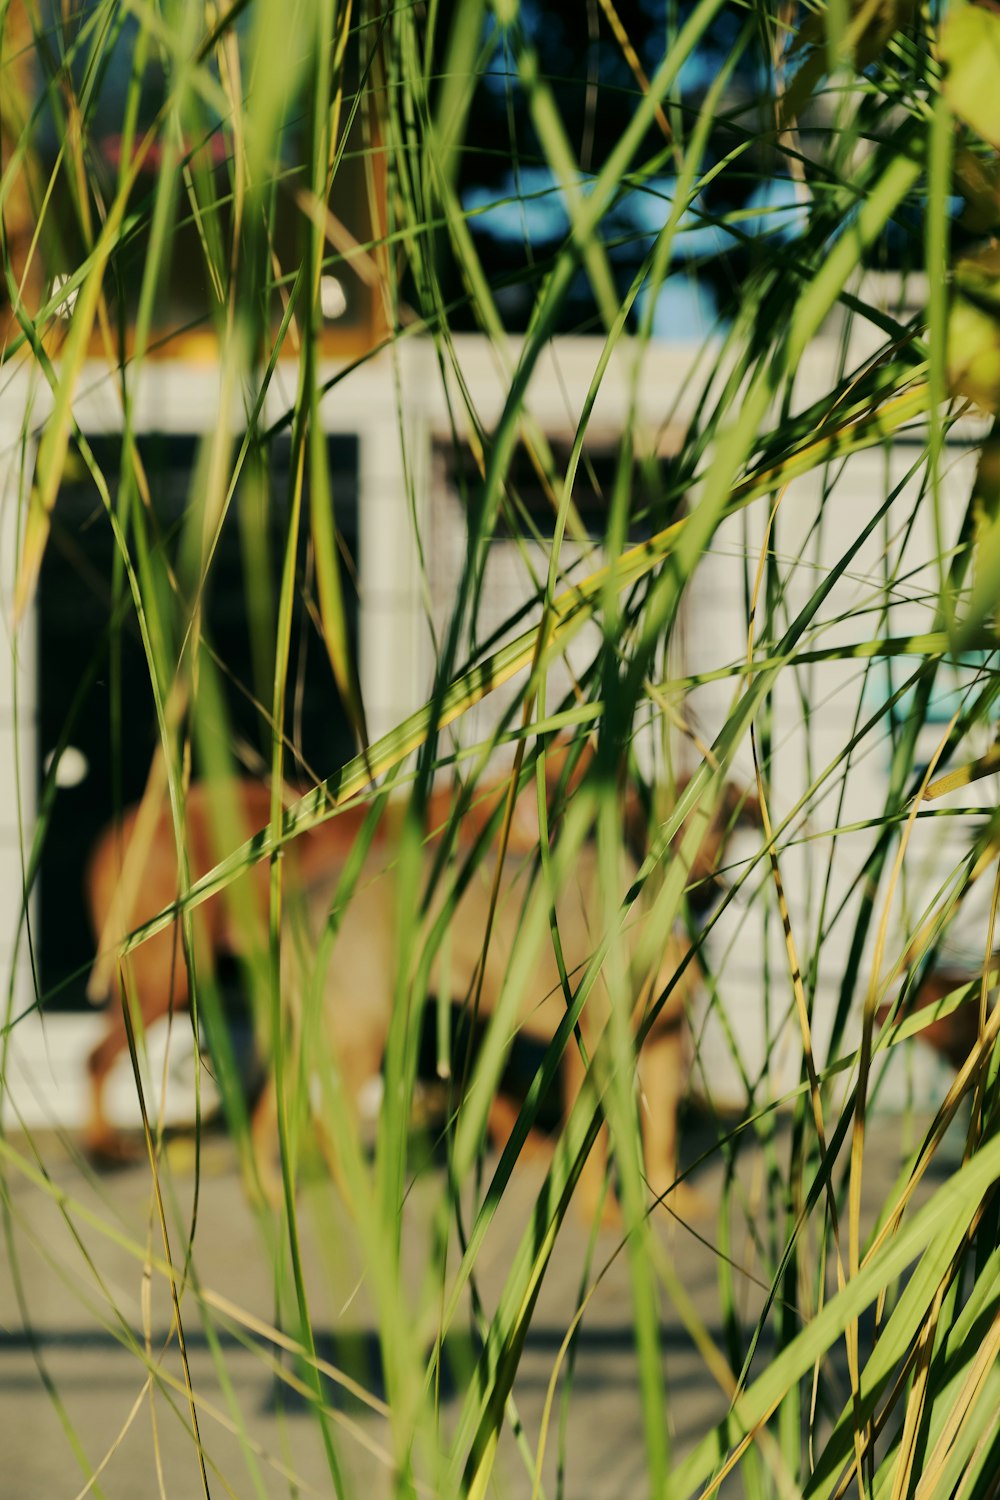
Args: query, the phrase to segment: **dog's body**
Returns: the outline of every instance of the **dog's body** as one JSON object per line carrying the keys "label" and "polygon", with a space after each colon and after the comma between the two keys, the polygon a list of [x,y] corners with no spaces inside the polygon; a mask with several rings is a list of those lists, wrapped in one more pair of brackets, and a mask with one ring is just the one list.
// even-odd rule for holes
{"label": "dog's body", "polygon": [[[91,1087],[91,1112],[84,1139],[95,1158],[112,1161],[128,1154],[126,1143],[107,1119],[103,1094],[110,1069],[128,1045],[121,982],[115,951],[125,936],[178,901],[179,877],[175,832],[170,810],[161,804],[149,813],[142,803],[128,809],[120,822],[108,826],[95,845],[85,874],[85,892],[98,952],[87,993],[96,1003],[110,997],[107,1032],[88,1059]],[[185,848],[191,882],[208,873],[235,845],[268,824],[271,813],[271,792],[261,781],[236,779],[222,787],[194,782],[185,801]],[[256,863],[226,891],[201,903],[193,912],[194,962],[202,972],[224,954],[250,958],[266,946],[269,874],[267,861]],[[124,978],[146,1028],[169,1013],[187,1008],[189,1001],[189,979],[177,921],[136,946],[126,958]],[[284,887],[292,894],[329,887],[342,869],[369,814],[366,805],[353,805],[288,842],[285,851]],[[461,824],[465,838],[475,838],[489,822],[506,790],[500,783],[472,801]],[[510,837],[515,851],[537,840],[537,825],[521,802]],[[448,822],[451,788],[434,792],[426,816],[431,829]],[[371,856],[387,862],[396,810],[380,821]],[[236,837],[220,848],[220,797],[235,823]]]}
{"label": "dog's body", "polygon": [[[450,920],[446,956],[431,970],[430,992],[444,984],[459,1001],[478,993],[478,1014],[485,1020],[503,1003],[512,1026],[547,1044],[565,1015],[566,999],[550,934],[543,922],[535,955],[508,1012],[503,985],[518,948],[527,878],[538,836],[534,790],[529,787],[516,802],[482,976],[479,980],[491,904],[495,853],[484,853]],[[395,989],[393,818],[382,817],[341,922],[324,987],[325,1034],[342,1077],[355,1094],[381,1067]],[[668,991],[641,1057],[648,1177],[657,1193],[671,1186],[676,1172],[676,1113],[685,1078],[682,1021],[699,973],[684,941],[663,933],[643,974],[632,969],[633,1026],[641,1018],[643,997]],[[173,824],[165,809],[153,818],[134,808],[99,840],[87,872],[87,891],[94,930],[105,955],[130,931],[176,902],[178,873]],[[354,806],[286,844],[284,881],[289,911],[305,918],[307,945],[315,943],[368,808]],[[247,958],[266,948],[268,863],[262,861],[235,883],[245,899],[241,921],[231,891],[205,901],[193,914],[195,964],[210,964],[224,952]],[[585,843],[555,906],[565,968],[574,987],[604,933],[606,904],[600,888],[596,848]],[[176,923],[136,947],[125,962],[125,979],[145,1026],[188,1001],[188,978]],[[88,1060],[94,1093],[86,1141],[93,1154],[106,1159],[121,1155],[122,1143],[105,1116],[102,1094],[108,1071],[127,1043],[119,974],[99,958],[91,991],[112,993],[108,1032]],[[189,876],[195,880],[214,866],[224,853],[213,834],[219,789],[196,784],[188,792],[185,815]],[[226,784],[244,838],[270,820],[270,792],[261,783],[245,780]],[[468,850],[494,814],[509,785],[503,781],[479,797],[460,825],[459,850]],[[581,1016],[581,1035],[591,1056],[609,1016],[609,992],[600,978]],[[704,881],[714,872],[727,829],[718,819],[704,839],[693,877]],[[563,1057],[564,1105],[575,1099],[584,1072],[579,1046],[571,1040]],[[430,829],[446,824],[453,790],[437,791],[427,815]],[[641,921],[633,918],[626,928],[625,953],[633,960]],[[268,1103],[266,1093],[254,1123],[259,1158]],[[612,911],[636,869],[623,858],[620,890],[612,893]],[[554,754],[548,769],[551,793],[561,771],[561,754]],[[594,1164],[585,1198],[595,1199],[601,1181]],[[723,798],[723,817],[732,817],[734,797]],[[503,1134],[503,1112],[498,1106],[491,1117]],[[431,839],[424,874],[438,849]],[[635,823],[635,807],[623,812],[623,821]]]}
{"label": "dog's body", "polygon": [[[534,859],[515,850],[508,853],[497,883],[495,857],[483,858],[453,910],[444,953],[430,965],[428,993],[446,992],[461,1004],[475,1005],[478,1019],[485,1024],[503,1007],[505,1043],[517,1032],[540,1043],[549,1044],[565,1017],[568,1001],[546,916],[550,898],[543,884],[529,890]],[[357,888],[343,916],[323,985],[323,1012],[328,1045],[340,1071],[342,1084],[357,1095],[380,1067],[390,1023],[396,973],[392,914],[396,899],[391,876],[383,870],[384,850],[376,850],[362,869]],[[676,1179],[677,1113],[685,1080],[683,1020],[700,974],[686,943],[670,932],[645,961],[636,961],[644,916],[637,909],[625,921],[622,936],[626,991],[615,997],[629,1006],[628,1026],[633,1030],[642,1018],[645,1002],[668,991],[641,1053],[640,1071],[644,1095],[643,1130],[647,1179],[655,1193],[666,1193]],[[555,902],[556,927],[570,993],[574,992],[604,935],[606,911],[595,844],[583,845]],[[610,1015],[612,996],[602,970],[590,992],[580,1018],[580,1033],[589,1058],[594,1058]],[[567,1115],[582,1085],[585,1067],[576,1039],[569,1039],[561,1068],[563,1109]],[[600,1196],[605,1150],[603,1143],[588,1162],[581,1185],[582,1207],[589,1214]],[[493,1097],[489,1110],[491,1134],[502,1145],[516,1120],[517,1108]],[[328,892],[311,893],[308,919],[311,953],[330,907]],[[610,914],[617,919],[618,901],[633,879],[636,867],[626,855],[621,864],[621,881],[612,894]],[[438,910],[432,900],[423,932],[428,931]]]}

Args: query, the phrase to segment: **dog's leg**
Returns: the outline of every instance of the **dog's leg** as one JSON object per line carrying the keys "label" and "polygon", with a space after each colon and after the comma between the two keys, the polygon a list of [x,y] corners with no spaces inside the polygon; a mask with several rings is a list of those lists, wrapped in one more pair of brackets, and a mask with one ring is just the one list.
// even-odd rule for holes
{"label": "dog's leg", "polygon": [[658,1196],[669,1191],[675,1182],[677,1170],[677,1114],[680,1101],[683,1063],[683,1042],[680,1018],[666,1024],[648,1038],[639,1058],[639,1077],[642,1094],[641,1107],[646,1175],[651,1191]]}
{"label": "dog's leg", "polygon": [[[586,1224],[591,1224],[599,1211],[602,1227],[616,1230],[621,1224],[621,1213],[617,1198],[612,1188],[606,1185],[609,1156],[609,1134],[607,1124],[602,1123],[596,1140],[582,1168],[575,1195],[575,1206],[581,1220]],[[570,1040],[563,1058],[562,1073],[564,1096],[564,1119],[568,1119],[571,1111],[580,1093],[586,1088],[590,1090],[588,1075],[576,1038]]]}
{"label": "dog's leg", "polygon": [[[488,1117],[488,1129],[490,1138],[495,1150],[502,1155],[517,1124],[520,1113],[519,1105],[507,1095],[497,1093],[491,1102]],[[518,1160],[525,1161],[552,1156],[551,1142],[542,1130],[532,1127],[522,1145]]]}
{"label": "dog's leg", "polygon": [[[277,1106],[277,1093],[273,1073],[269,1073],[253,1111],[251,1122],[251,1146],[257,1188],[266,1204],[276,1212],[284,1204],[284,1180],[281,1166]],[[310,1108],[310,1119],[319,1149],[343,1201],[349,1205],[352,1201],[346,1174],[343,1170],[339,1153],[330,1132],[324,1128],[315,1108]]]}
{"label": "dog's leg", "polygon": [[87,1060],[91,1101],[89,1117],[84,1130],[84,1147],[94,1161],[104,1165],[124,1164],[137,1159],[140,1153],[107,1118],[105,1107],[105,1088],[108,1075],[117,1059],[127,1047],[127,1035],[122,1007],[124,1000],[116,988],[108,1015],[108,1026],[102,1039],[91,1052]]}
{"label": "dog's leg", "polygon": [[[106,1118],[105,1093],[108,1076],[121,1054],[128,1050],[128,1033],[123,1006],[132,1003],[131,1016],[141,1015],[141,1029],[147,1031],[154,1023],[170,1013],[184,1014],[188,1003],[187,970],[178,946],[175,950],[173,929],[169,929],[152,938],[126,960],[126,990],[118,978],[113,984],[110,1003],[106,1013],[107,1027],[104,1035],[86,1061],[91,1087],[90,1117],[84,1129],[84,1147],[96,1162],[108,1165],[134,1160],[141,1152]],[[133,997],[131,1001],[125,998],[126,992]]]}
{"label": "dog's leg", "polygon": [[707,1207],[696,1191],[683,1183],[676,1185],[678,1157],[678,1113],[683,1093],[685,1074],[685,1044],[682,1016],[663,1019],[647,1039],[639,1057],[639,1076],[642,1093],[641,1108],[646,1174],[650,1191],[676,1213],[691,1216],[703,1214]]}
{"label": "dog's leg", "polygon": [[277,1211],[283,1200],[283,1181],[278,1154],[277,1094],[272,1070],[269,1070],[252,1112],[250,1124],[250,1143],[257,1188],[268,1206]]}

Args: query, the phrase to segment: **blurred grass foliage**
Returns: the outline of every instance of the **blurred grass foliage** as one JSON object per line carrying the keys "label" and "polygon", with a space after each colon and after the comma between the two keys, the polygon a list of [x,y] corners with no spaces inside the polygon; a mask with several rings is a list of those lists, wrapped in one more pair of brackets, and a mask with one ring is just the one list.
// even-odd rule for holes
{"label": "blurred grass foliage", "polygon": [[[632,1299],[646,1493],[708,1496],[732,1474],[749,1497],[997,1495],[999,1066],[990,970],[996,902],[970,944],[978,955],[934,1011],[908,1009],[975,893],[1000,880],[996,807],[945,804],[960,833],[937,839],[930,884],[920,836],[955,789],[993,788],[997,676],[1000,136],[1000,17],[991,4],[842,0],[827,5],[700,0],[379,4],[374,0],[4,1],[0,94],[4,389],[25,413],[13,459],[17,549],[4,563],[18,654],[70,476],[90,476],[99,526],[113,538],[106,631],[92,669],[106,674],[111,817],[137,768],[122,664],[126,641],[140,644],[157,736],[140,778],[170,806],[178,852],[178,901],[127,936],[121,958],[180,917],[193,1004],[251,1190],[254,1171],[247,1107],[216,977],[194,942],[198,906],[267,862],[270,930],[250,941],[243,980],[274,1079],[282,1180],[279,1210],[254,1202],[276,1302],[269,1321],[236,1307],[199,1275],[198,1200],[178,1208],[155,1097],[143,1104],[157,1247],[55,1186],[28,1135],[0,1141],[8,1264],[18,1281],[20,1183],[53,1200],[72,1256],[160,1404],[177,1404],[204,1492],[295,1493],[294,1456],[271,1463],[228,1377],[218,1325],[234,1330],[316,1415],[334,1494],[349,1494],[358,1428],[329,1405],[330,1381],[350,1387],[374,1424],[393,1493],[491,1494],[500,1440],[513,1432],[532,1493],[563,1492],[568,1427],[549,1401],[539,1432],[520,1426],[518,1365],[579,1175],[606,1118]],[[698,949],[708,1008],[743,1083],[743,1112],[717,1122],[719,1341],[696,1316],[660,1234],[667,1216],[644,1183],[634,1049],[620,1012],[588,1062],[590,1080],[557,1134],[544,1186],[494,1306],[479,1298],[476,1272],[523,1147],[600,966],[624,1000],[621,930],[634,908],[661,934],[683,926]],[[432,1015],[439,1063],[449,1058],[451,1010],[426,992],[460,879],[491,870],[485,841],[457,855],[466,808],[497,773],[497,756],[537,808],[542,833],[523,930],[541,943],[577,850],[595,842],[606,896],[590,964],[567,977],[567,1019],[550,1042],[500,1162],[486,1156],[487,1100],[498,1090],[512,1037],[489,1025],[465,1095],[450,1094],[425,1244],[405,1240],[423,1014]],[[351,632],[353,580],[323,428],[332,401],[365,366],[382,364],[409,491],[393,497],[432,585],[407,409],[407,350],[418,340],[430,350],[466,470],[464,562],[444,615],[427,603],[435,666],[424,706],[373,740]],[[346,860],[330,922],[290,996],[284,848],[359,799],[372,807],[362,841],[395,803],[393,997],[375,1148],[362,1140],[318,1017],[365,847]],[[323,1356],[314,1333],[336,1296],[304,1270],[296,1184],[311,1162],[316,1119],[336,1154],[384,1367],[384,1401]],[[978,1004],[964,1062],[872,1227],[860,1204],[881,1056]],[[223,420],[202,434],[184,505],[165,516],[140,440],[138,392],[162,357],[210,348]],[[108,1240],[171,1295],[176,1338],[202,1327],[246,1474],[215,1472],[212,1414],[184,1363],[179,1381],[115,1304],[86,1247]],[[707,923],[695,924],[688,887],[699,835],[730,779],[755,781],[763,817]],[[675,1453],[658,1310],[678,1313],[724,1396],[726,1418]],[[600,341],[587,393],[557,454],[528,397],[555,339],[577,332]],[[240,536],[252,729],[233,725],[233,668],[214,642],[210,606],[221,537]],[[743,637],[694,668],[684,654],[707,561],[737,549]],[[355,755],[317,765],[296,728],[301,620],[329,662],[329,711]],[[615,465],[593,546],[580,506],[592,417],[612,369],[624,396]],[[31,939],[30,900],[59,816],[58,773],[79,706],[70,706],[23,839],[22,950]],[[122,433],[119,472],[105,472],[76,415],[91,360],[101,360]],[[699,295],[710,317],[681,392],[648,390],[657,345]],[[714,929],[757,953],[763,1061],[748,1054]],[[487,572],[497,536],[520,547],[534,607],[495,627]],[[543,770],[552,742],[593,736],[597,753],[551,829]],[[183,806],[193,777],[219,784],[215,865],[192,870]],[[226,783],[247,773],[271,778],[271,824],[248,841]],[[504,389],[487,418],[462,365],[469,330],[489,344]],[[625,881],[622,783],[627,775],[645,805],[649,836],[634,881]],[[447,1409],[441,1393],[445,1338],[471,1317],[473,1366]],[[102,1480],[39,1349],[39,1368],[92,1493]],[[452,777],[457,788],[435,858],[426,857],[425,810],[433,786]],[[744,1227],[768,1294],[749,1316],[733,1256]],[[598,1277],[589,1260],[580,1309],[552,1372],[571,1403],[574,1342]],[[542,524],[510,479],[524,452],[550,507]],[[816,731],[831,674],[843,685],[837,743]],[[930,1169],[954,1120],[964,1133],[959,1162],[942,1183]],[[736,1165],[751,1142],[763,1163],[759,1203],[746,1197]],[[805,775],[781,779],[783,736],[803,731]],[[881,805],[855,810],[850,791],[874,757]],[[696,1021],[694,1080],[712,1108],[712,1063],[698,1054],[705,1015]],[[571,641],[591,652],[568,692],[557,672]],[[798,1040],[797,1082],[775,1082],[790,1028]],[[863,517],[843,500],[866,453]],[[506,689],[486,736],[463,726]],[[291,444],[279,492],[268,459],[277,438]],[[698,695],[713,686],[725,707],[705,729]],[[20,1022],[12,979],[3,1051]],[[514,799],[496,806],[492,829],[509,828]],[[330,339],[343,297],[347,334]]]}

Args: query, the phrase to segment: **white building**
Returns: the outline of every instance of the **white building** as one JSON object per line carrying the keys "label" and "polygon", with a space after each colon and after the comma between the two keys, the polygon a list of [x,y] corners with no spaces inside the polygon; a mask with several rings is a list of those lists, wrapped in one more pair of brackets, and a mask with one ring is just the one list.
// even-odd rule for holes
{"label": "white building", "polygon": [[[466,542],[451,413],[460,407],[456,381],[446,391],[432,343],[412,339],[352,370],[323,399],[322,420],[333,438],[340,522],[356,536],[358,665],[370,734],[375,739],[428,699],[435,653],[428,616],[440,627],[453,599]],[[3,1104],[7,1123],[77,1127],[86,1106],[84,1059],[104,1024],[99,1014],[77,1008],[38,1014],[28,941],[17,916],[32,837],[39,771],[56,745],[39,697],[55,652],[37,611],[46,608],[45,577],[34,613],[13,633],[11,611],[19,532],[48,394],[23,373],[9,377],[0,409],[3,604],[9,645],[0,662],[0,880],[6,896],[1,955],[12,982]],[[881,527],[854,557],[824,606],[813,648],[928,630],[938,583],[932,506],[913,507],[921,475],[901,483],[920,452],[921,435],[902,435],[890,447],[875,447],[792,483],[778,509],[774,547],[789,620],[895,485],[903,485]],[[702,1019],[693,1087],[725,1105],[742,1104],[747,1091],[725,1032],[732,1030],[751,1084],[782,1092],[798,1081],[800,1050],[786,952],[772,894],[748,899],[772,879],[767,862],[758,862],[713,933],[709,955],[717,969],[726,1024],[717,1006]],[[825,886],[826,921],[844,900],[848,907],[823,947],[814,1024],[821,1056],[833,1017],[857,885],[887,786],[889,739],[882,728],[861,741],[842,786],[836,774],[781,835],[780,864],[800,957],[807,965]],[[791,813],[818,772],[844,754],[852,733],[891,691],[887,664],[861,659],[815,663],[780,675],[770,719],[772,824]],[[602,379],[588,427],[587,451],[605,471],[636,399],[632,429],[647,451],[669,455],[687,425],[705,351],[657,342],[645,351],[641,379],[634,381],[624,343]],[[767,496],[721,526],[691,588],[682,630],[686,673],[704,673],[740,663],[747,648],[746,578],[753,578],[770,504]],[[180,358],[147,363],[136,391],[135,431],[187,443],[188,464],[195,462],[199,442],[224,423],[238,436],[241,410],[219,411],[220,373],[213,359]],[[560,459],[571,445],[602,350],[598,338],[567,338],[553,342],[533,377],[525,409]],[[920,824],[889,925],[914,924],[923,904],[961,855],[963,824]],[[533,592],[532,571],[544,578],[546,549],[500,539],[491,548],[480,628],[484,635],[507,620]],[[491,431],[499,417],[518,343],[503,354],[471,334],[456,340],[456,361],[482,430]],[[120,434],[123,414],[115,372],[92,361],[79,379],[73,417],[88,438]],[[708,742],[724,720],[740,680],[734,674],[693,690],[684,708]],[[943,464],[944,530],[953,534],[969,493],[971,461],[960,443],[951,442]],[[829,391],[838,350],[834,338],[817,341],[797,379],[802,408]],[[89,760],[71,733],[63,762],[61,799],[88,800]],[[64,935],[59,916],[41,917],[37,892],[33,904],[34,959],[44,990],[49,948]],[[261,424],[277,423],[293,402],[295,367],[280,365]],[[913,1060],[922,1101],[940,1092],[946,1073],[928,1049]],[[506,700],[502,692],[471,714],[459,732],[467,745],[479,738]],[[127,1056],[114,1094],[123,1121],[136,1114]],[[83,885],[78,850],[58,871],[64,902]],[[941,670],[941,712],[952,712],[946,692],[972,680],[973,667]],[[183,1117],[192,1059],[178,1056],[172,1108]],[[970,902],[965,924],[971,958],[980,939],[982,907]],[[761,840],[751,833],[733,850],[733,879]],[[884,1099],[899,1104],[911,1083],[900,1065]],[[879,618],[887,565],[895,568],[890,617]],[[749,785],[754,773],[747,743],[737,759],[736,774]],[[591,652],[585,635],[572,646],[571,665],[584,664]],[[903,657],[892,667],[894,688],[914,662]],[[823,487],[832,488],[821,530],[816,525]],[[567,565],[582,549],[567,541],[562,556]],[[570,680],[550,683],[550,704]],[[985,801],[982,783],[969,800]]]}

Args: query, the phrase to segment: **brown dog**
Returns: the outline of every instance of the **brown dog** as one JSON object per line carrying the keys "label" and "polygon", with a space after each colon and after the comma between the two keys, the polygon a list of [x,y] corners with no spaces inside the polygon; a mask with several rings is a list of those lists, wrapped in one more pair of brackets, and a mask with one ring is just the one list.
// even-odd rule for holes
{"label": "brown dog", "polygon": [[[529,894],[533,856],[515,851],[508,854],[496,884],[496,857],[483,858],[456,904],[448,925],[447,954],[429,967],[428,993],[440,993],[443,983],[458,1002],[475,1005],[480,1022],[497,1015],[505,1044],[518,1032],[540,1043],[550,1043],[566,1014],[567,1001],[545,915],[549,902],[544,888]],[[393,919],[397,896],[391,874],[384,869],[385,850],[376,850],[363,865],[356,889],[342,917],[323,985],[326,1048],[336,1063],[341,1085],[357,1098],[367,1081],[378,1074],[390,1025],[396,972]],[[671,987],[640,1057],[640,1077],[648,1106],[642,1111],[646,1177],[655,1193],[664,1193],[676,1182],[677,1114],[685,1079],[683,1020],[700,974],[685,942],[670,932],[644,963],[636,961],[644,914],[637,908],[623,930],[632,1031],[641,1020],[646,1002]],[[577,988],[604,932],[604,906],[597,847],[588,842],[580,849],[555,903],[556,925],[571,992]],[[601,972],[580,1016],[580,1033],[589,1057],[593,1059],[610,1016],[611,995]],[[580,1209],[589,1217],[600,1199],[606,1150],[602,1135],[600,1148],[591,1153],[580,1186]],[[571,1038],[563,1056],[561,1072],[564,1114],[568,1113],[583,1084],[585,1068],[578,1044]],[[502,1145],[517,1118],[517,1109],[491,1098],[487,1115],[494,1140]],[[310,894],[308,953],[315,954],[317,938],[330,907],[329,892],[321,890]],[[635,877],[636,865],[625,855],[611,909]],[[423,931],[432,926],[440,905],[431,904]],[[266,1136],[256,1144],[259,1163],[266,1148]]]}
{"label": "brown dog", "polygon": [[[336,942],[325,988],[326,1037],[343,1078],[356,1090],[380,1069],[389,1024],[393,981],[393,880],[385,873],[393,858],[392,821],[384,819],[365,860]],[[108,829],[97,845],[86,876],[91,916],[103,950],[175,900],[178,880],[173,828],[165,811],[148,825],[139,851],[141,811],[132,808],[119,828]],[[646,1161],[650,1184],[660,1193],[674,1181],[676,1165],[676,1113],[685,1077],[682,1017],[697,981],[697,966],[691,961],[673,987],[643,1050],[640,1069],[648,1105],[644,1113]],[[530,853],[537,845],[534,794],[530,787],[517,801],[479,993],[479,1012],[485,1019],[497,1010],[519,935]],[[368,811],[355,806],[287,844],[285,888],[306,895],[307,924],[315,937],[329,908],[332,891]],[[227,952],[247,956],[266,930],[267,869],[260,863],[237,883],[248,906],[241,923],[233,898],[217,895],[194,913],[194,959],[200,966]],[[135,948],[126,962],[126,980],[145,1025],[188,1001],[187,974],[175,924]],[[555,906],[566,967],[574,985],[601,936],[603,908],[595,848],[587,844]],[[449,928],[448,983],[460,1000],[473,991],[483,953],[495,860],[488,852],[458,903]],[[547,932],[508,1019],[538,1040],[550,1041],[567,1008],[552,947]],[[86,1143],[96,1156],[117,1157],[123,1146],[103,1111],[103,1086],[110,1067],[127,1042],[118,979],[104,968],[103,984],[115,994],[106,1035],[89,1059],[94,1096]],[[223,852],[212,845],[212,813],[219,789],[195,784],[186,802],[187,856],[192,880],[213,867]],[[643,999],[670,986],[687,953],[686,944],[669,933],[644,971],[630,974],[638,1021]],[[739,796],[729,787],[689,877],[699,887],[712,878]],[[228,786],[246,832],[269,821],[270,793],[261,784],[243,780]],[[461,826],[462,847],[469,848],[506,794],[506,781],[479,796]],[[609,1017],[607,990],[599,980],[581,1017],[581,1032],[591,1053]],[[567,1105],[579,1090],[584,1066],[573,1042],[564,1056],[563,1089]],[[140,877],[131,900],[122,901],[120,873],[131,857]],[[430,827],[446,821],[451,788],[435,794],[429,817]],[[626,799],[622,815],[633,841],[641,820],[635,800]],[[596,1157],[583,1193],[589,1207],[599,1191],[601,1164]],[[563,750],[546,756],[550,795],[561,775]],[[259,1157],[268,1102],[265,1098],[254,1122]],[[634,958],[639,922],[629,923],[626,950]],[[635,871],[631,864],[622,870],[622,891]],[[440,966],[431,973],[431,990],[443,980]],[[499,1109],[491,1119],[504,1132]]]}
{"label": "brown dog", "polygon": [[[169,808],[155,801],[135,805],[99,836],[85,871],[85,894],[98,950],[87,993],[96,1004],[110,998],[107,1032],[88,1058],[91,1087],[91,1113],[85,1132],[85,1145],[96,1159],[110,1162],[131,1155],[128,1145],[108,1120],[103,1098],[108,1073],[128,1043],[117,950],[124,936],[177,902],[179,879],[175,832]],[[197,782],[190,787],[185,804],[185,851],[192,882],[210,871],[230,850],[270,821],[271,793],[263,783],[243,778],[218,786]],[[269,873],[266,860],[255,865],[228,890],[202,903],[193,913],[194,963],[203,972],[224,954],[251,958],[266,948]],[[189,983],[178,921],[135,947],[125,960],[124,980],[146,1028],[172,1011],[188,1007]],[[369,815],[367,806],[354,805],[289,842],[285,852],[285,887],[293,894],[334,883]],[[507,794],[507,781],[476,792],[463,813],[459,834],[467,847],[482,833]],[[510,850],[521,853],[537,844],[538,830],[529,797],[521,797],[510,828]],[[430,830],[444,828],[450,817],[453,787],[434,789],[426,818]],[[394,805],[382,816],[372,850],[386,864],[399,809]],[[545,758],[551,793],[555,793],[567,751],[561,746]],[[228,810],[228,839],[219,831]]]}

